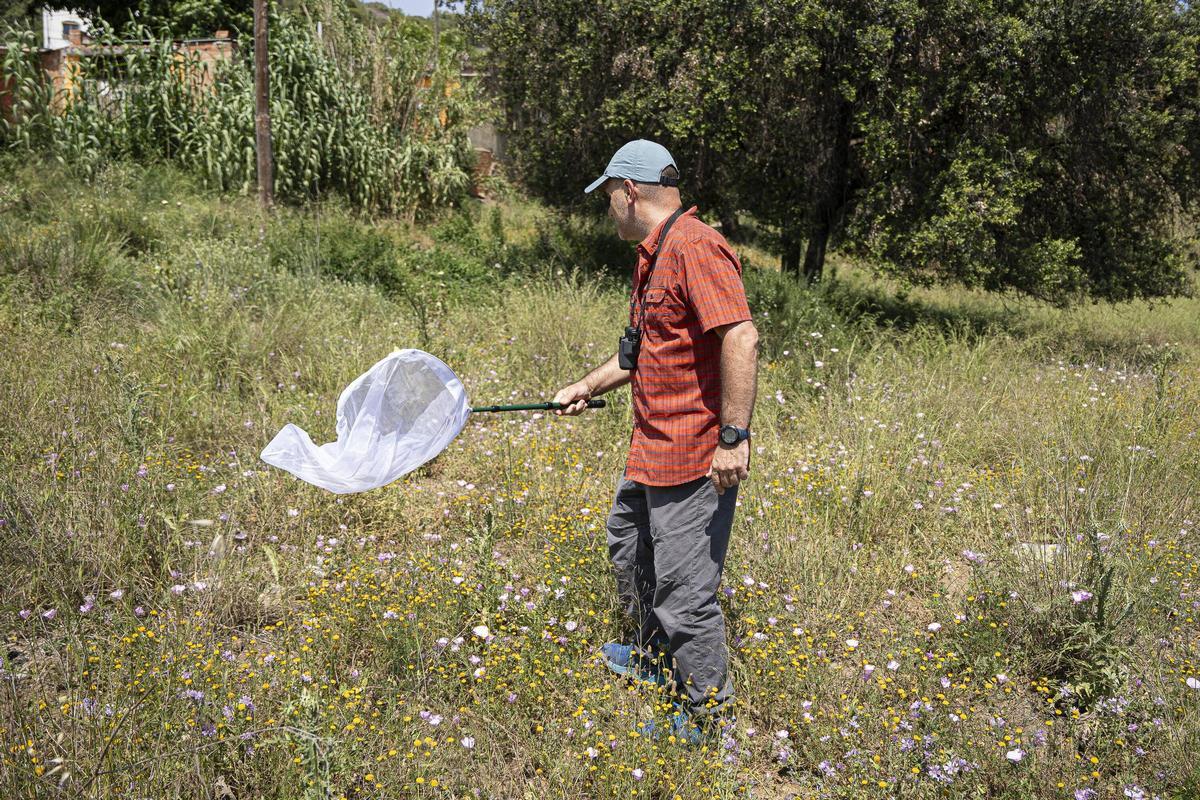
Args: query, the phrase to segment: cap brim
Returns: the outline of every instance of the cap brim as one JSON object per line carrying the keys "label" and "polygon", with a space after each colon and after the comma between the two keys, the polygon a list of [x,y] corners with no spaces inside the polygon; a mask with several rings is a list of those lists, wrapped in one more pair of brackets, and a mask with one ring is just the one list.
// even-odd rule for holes
{"label": "cap brim", "polygon": [[584,191],[584,193],[591,193],[609,179],[609,175],[602,175],[588,186]]}

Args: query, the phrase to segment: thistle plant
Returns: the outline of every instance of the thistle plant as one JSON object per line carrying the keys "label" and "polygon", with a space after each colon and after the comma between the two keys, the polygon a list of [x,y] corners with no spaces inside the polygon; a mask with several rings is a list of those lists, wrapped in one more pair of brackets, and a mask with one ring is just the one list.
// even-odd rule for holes
{"label": "thistle plant", "polygon": [[1059,704],[1086,711],[1105,699],[1119,694],[1130,673],[1129,646],[1134,634],[1129,623],[1136,606],[1128,590],[1129,575],[1123,559],[1124,548],[1120,536],[1112,536],[1097,528],[1087,533],[1065,539],[1054,548],[1036,556],[1020,555],[1006,581],[1019,581],[1029,588],[1018,594],[1008,606],[1014,613],[1009,630],[1026,656],[1032,673],[1050,680],[1057,688]]}

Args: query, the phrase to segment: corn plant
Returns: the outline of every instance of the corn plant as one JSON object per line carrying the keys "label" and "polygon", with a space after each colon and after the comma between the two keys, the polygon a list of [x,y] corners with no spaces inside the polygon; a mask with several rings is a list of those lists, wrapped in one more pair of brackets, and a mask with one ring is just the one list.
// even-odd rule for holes
{"label": "corn plant", "polygon": [[[271,20],[270,89],[276,196],[301,202],[330,193],[343,194],[356,208],[416,215],[420,210],[453,204],[467,189],[473,156],[465,132],[481,109],[473,89],[456,84],[456,58],[428,58],[428,44],[412,29],[396,25],[369,31],[340,8],[329,4],[318,11],[330,20],[330,33],[318,41],[311,21],[279,12]],[[123,159],[144,163],[171,160],[199,174],[207,185],[225,191],[249,191],[255,182],[253,54],[246,47],[233,60],[211,66],[178,46],[166,33],[135,26],[120,36],[101,28],[95,49],[103,55],[82,60],[67,89],[56,90],[40,71],[32,32],[10,30],[4,38],[8,45],[0,66],[0,88],[10,96],[12,111],[0,130],[0,145],[26,153],[44,153],[90,177],[106,162]]]}
{"label": "corn plant", "polygon": [[37,38],[33,31],[8,28],[3,38],[5,50],[0,65],[0,107],[9,109],[7,114],[0,114],[0,143],[11,148],[25,150],[42,149],[53,141],[53,131],[50,125],[52,118],[48,111],[54,99],[53,87],[43,79],[37,53]]}

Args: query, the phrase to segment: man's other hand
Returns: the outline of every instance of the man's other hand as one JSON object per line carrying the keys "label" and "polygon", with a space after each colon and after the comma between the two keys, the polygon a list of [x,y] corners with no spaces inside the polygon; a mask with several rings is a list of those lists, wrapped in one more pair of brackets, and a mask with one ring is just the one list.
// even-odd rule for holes
{"label": "man's other hand", "polygon": [[744,440],[731,447],[719,444],[716,448],[708,476],[712,482],[718,494],[723,494],[726,489],[732,488],[748,478],[750,450],[749,440]]}
{"label": "man's other hand", "polygon": [[586,408],[586,403],[591,397],[591,391],[584,382],[576,382],[558,391],[552,402],[562,404],[564,408],[555,410],[555,414],[560,416],[564,415],[575,416],[583,412]]}

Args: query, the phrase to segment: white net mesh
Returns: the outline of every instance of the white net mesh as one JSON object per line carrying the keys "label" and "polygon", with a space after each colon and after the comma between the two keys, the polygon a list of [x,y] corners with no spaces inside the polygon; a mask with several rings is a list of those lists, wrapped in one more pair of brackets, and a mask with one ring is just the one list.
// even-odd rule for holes
{"label": "white net mesh", "polygon": [[360,492],[386,485],[434,458],[456,437],[471,413],[463,385],[448,366],[436,357],[420,350],[407,349],[394,352],[357,378],[342,392],[337,405],[337,440],[317,447],[306,432],[292,423],[285,426],[261,453],[262,460],[287,471],[308,482],[339,494]]}

